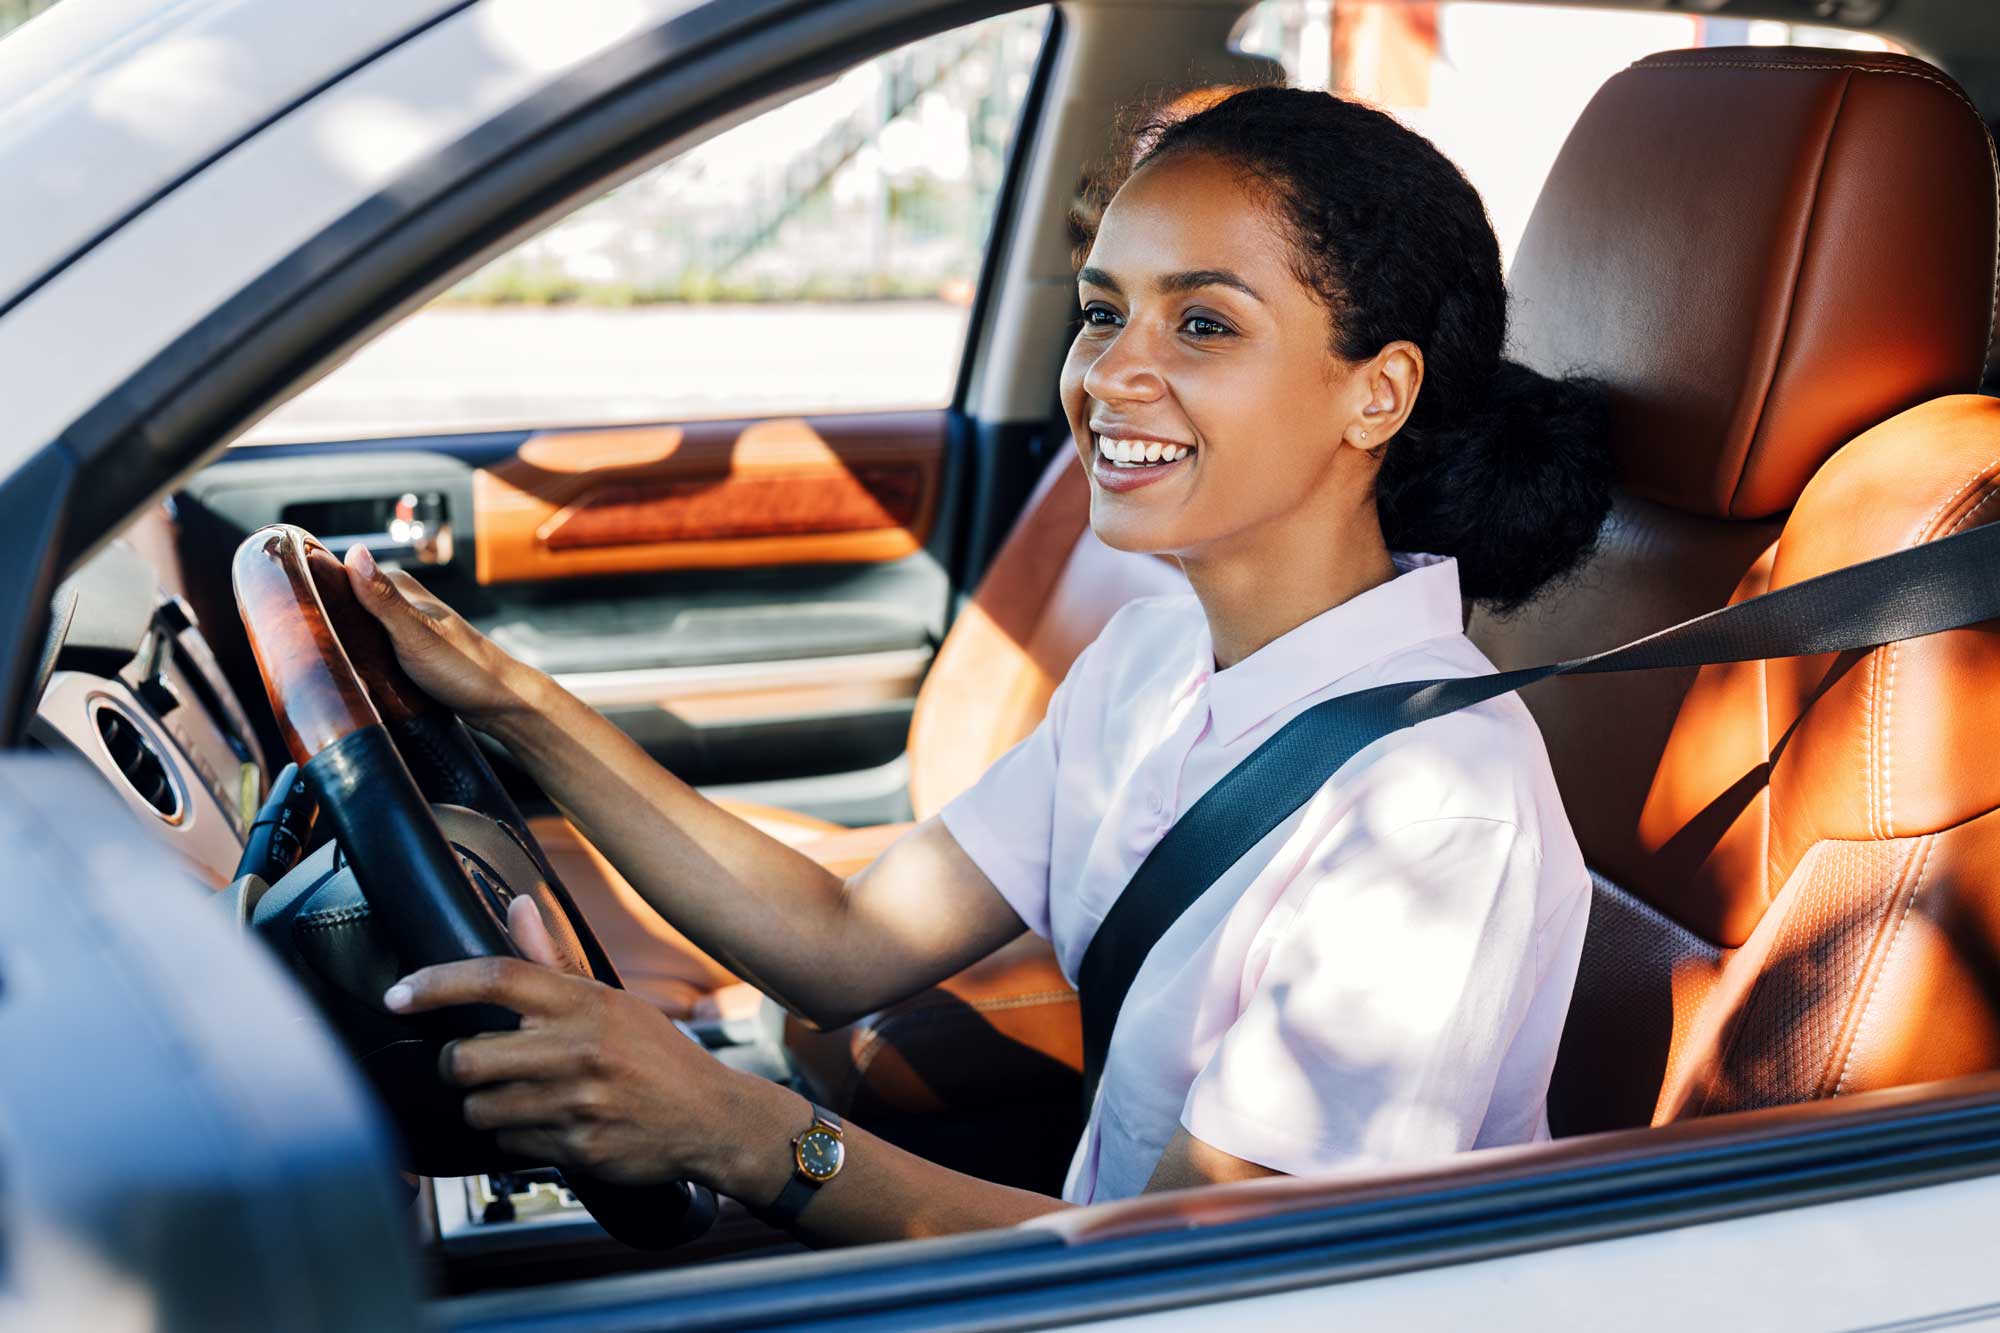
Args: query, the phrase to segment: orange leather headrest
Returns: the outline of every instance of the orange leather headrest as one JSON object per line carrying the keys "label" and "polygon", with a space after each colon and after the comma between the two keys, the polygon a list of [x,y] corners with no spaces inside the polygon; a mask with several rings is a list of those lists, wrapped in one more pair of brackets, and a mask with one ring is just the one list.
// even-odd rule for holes
{"label": "orange leather headrest", "polygon": [[1610,79],[1581,115],[1548,177],[1511,271],[1511,355],[1544,372],[1586,371],[1607,380],[1613,392],[1614,443],[1624,484],[1635,493],[1693,512],[1732,518],[1764,517],[1789,509],[1819,465],[1849,439],[1900,411],[1936,396],[1975,389],[1992,339],[1996,294],[1996,175],[1992,137],[1960,86],[1934,67],[1907,57],[1807,49],[1712,48],[1651,55]]}

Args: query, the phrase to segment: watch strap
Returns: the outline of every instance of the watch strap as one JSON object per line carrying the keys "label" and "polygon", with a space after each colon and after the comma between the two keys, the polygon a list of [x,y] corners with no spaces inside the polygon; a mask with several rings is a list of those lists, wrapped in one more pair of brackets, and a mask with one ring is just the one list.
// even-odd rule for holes
{"label": "watch strap", "polygon": [[804,1210],[817,1196],[818,1184],[795,1170],[774,1203],[764,1210],[766,1219],[782,1226],[789,1226],[797,1221]]}

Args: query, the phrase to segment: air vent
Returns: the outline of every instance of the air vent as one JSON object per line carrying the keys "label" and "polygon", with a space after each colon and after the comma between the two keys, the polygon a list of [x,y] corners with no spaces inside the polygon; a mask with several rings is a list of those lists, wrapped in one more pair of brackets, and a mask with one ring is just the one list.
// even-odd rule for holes
{"label": "air vent", "polygon": [[111,705],[100,703],[96,710],[95,721],[107,754],[129,786],[164,819],[176,823],[182,814],[179,794],[159,754],[146,734],[127,716]]}

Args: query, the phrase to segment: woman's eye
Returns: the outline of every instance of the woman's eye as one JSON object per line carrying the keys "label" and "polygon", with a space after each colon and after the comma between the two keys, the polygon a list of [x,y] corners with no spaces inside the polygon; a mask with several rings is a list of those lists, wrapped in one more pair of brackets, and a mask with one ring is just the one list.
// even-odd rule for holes
{"label": "woman's eye", "polygon": [[1208,338],[1226,335],[1233,331],[1219,321],[1205,316],[1193,315],[1188,317],[1183,326],[1189,332],[1199,338]]}
{"label": "woman's eye", "polygon": [[1115,311],[1101,305],[1094,305],[1083,308],[1083,322],[1087,327],[1102,328],[1114,327],[1118,322],[1118,317]]}

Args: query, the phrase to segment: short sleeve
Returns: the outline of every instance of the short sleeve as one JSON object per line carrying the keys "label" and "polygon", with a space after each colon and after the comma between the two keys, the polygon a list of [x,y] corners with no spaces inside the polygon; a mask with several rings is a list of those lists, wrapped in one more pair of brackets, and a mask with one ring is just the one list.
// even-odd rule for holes
{"label": "short sleeve", "polygon": [[1535,837],[1507,820],[1452,817],[1421,820],[1376,837],[1312,872],[1296,911],[1276,929],[1250,999],[1188,1091],[1181,1119],[1190,1134],[1230,1154],[1290,1174],[1311,1174],[1350,1164],[1421,1160],[1472,1147],[1493,1095],[1503,1059],[1530,1006],[1537,982],[1535,944],[1540,853]]}
{"label": "short sleeve", "polygon": [[1050,936],[1049,885],[1054,826],[1054,797],[1062,734],[1075,684],[1086,669],[1087,647],[1054,692],[1043,718],[1029,735],[995,760],[978,781],[939,810],[939,817],[955,841],[989,879],[1030,930],[1046,939]]}

